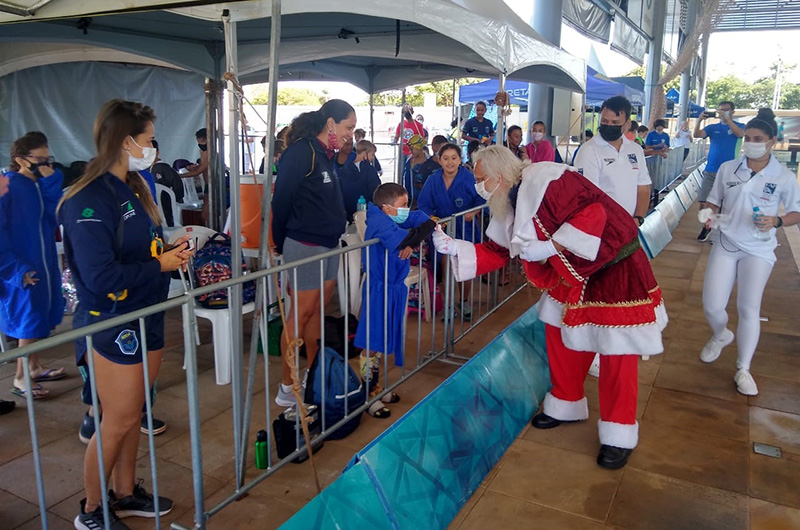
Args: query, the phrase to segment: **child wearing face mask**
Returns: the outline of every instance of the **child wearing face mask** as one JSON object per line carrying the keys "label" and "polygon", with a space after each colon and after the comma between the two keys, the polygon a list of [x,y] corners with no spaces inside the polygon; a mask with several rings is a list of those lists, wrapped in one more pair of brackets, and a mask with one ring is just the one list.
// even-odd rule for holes
{"label": "child wearing face mask", "polygon": [[[5,176],[9,179],[9,191],[0,200],[0,253],[8,266],[3,267],[3,276],[0,285],[0,332],[19,340],[19,347],[49,336],[51,331],[62,321],[64,307],[55,238],[56,223],[55,210],[60,197],[63,176],[59,170],[53,168],[46,137],[41,132],[30,132],[12,142],[10,170]],[[33,385],[24,380],[24,358],[18,359],[16,372],[10,391],[23,398],[31,390],[34,399],[45,398],[49,393],[39,382],[56,380],[65,376],[63,368],[47,369],[42,366],[37,355],[32,354],[28,361]]]}
{"label": "child wearing face mask", "polygon": [[[405,280],[409,272],[411,251],[431,234],[437,224],[427,215],[419,210],[410,211],[408,204],[408,195],[405,188],[395,183],[387,183],[378,187],[373,196],[373,202],[368,205],[367,212],[365,240],[378,238],[380,243],[367,248],[363,258],[367,275],[363,289],[361,313],[354,344],[363,350],[360,360],[361,374],[370,397],[381,393],[380,370],[382,354],[394,354],[396,366],[403,366],[404,328],[408,291]],[[397,402],[400,398],[390,391],[368,409],[368,413],[374,417],[385,418],[390,416],[390,410],[383,404]],[[387,299],[384,308],[384,293]]]}
{"label": "child wearing face mask", "polygon": [[555,152],[553,147],[547,139],[545,139],[546,129],[544,122],[540,121],[536,121],[533,125],[531,131],[531,143],[526,146],[526,149],[529,160],[533,163],[540,162],[553,162],[555,159]]}

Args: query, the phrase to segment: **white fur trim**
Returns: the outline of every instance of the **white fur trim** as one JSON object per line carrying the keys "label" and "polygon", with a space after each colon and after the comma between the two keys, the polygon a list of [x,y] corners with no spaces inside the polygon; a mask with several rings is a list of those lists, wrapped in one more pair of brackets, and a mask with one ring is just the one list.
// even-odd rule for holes
{"label": "white fur trim", "polygon": [[456,254],[451,256],[451,260],[456,281],[461,282],[475,278],[477,270],[477,257],[474,244],[461,240],[452,240],[455,245]]}
{"label": "white fur trim", "polygon": [[540,162],[529,165],[523,170],[521,183],[519,189],[515,215],[514,230],[511,242],[520,246],[524,246],[530,241],[538,239],[533,222],[533,218],[539,208],[550,182],[558,179],[566,171],[573,168],[567,165],[550,162]]}
{"label": "white fur trim", "polygon": [[589,324],[575,327],[571,327],[562,325],[562,336],[564,345],[571,349],[579,351],[593,351],[605,355],[656,355],[664,352],[661,332],[663,327],[657,318],[656,322],[637,326],[606,327]]}
{"label": "white fur trim", "polygon": [[588,403],[586,397],[577,401],[568,401],[557,398],[549,392],[545,395],[543,410],[544,414],[561,421],[579,421],[588,419],[589,414],[588,409]]}
{"label": "white fur trim", "polygon": [[519,255],[519,246],[511,243],[511,240],[514,228],[514,210],[510,209],[505,218],[501,220],[492,215],[489,225],[486,230],[486,236],[499,245],[509,250],[510,257],[513,258]]}
{"label": "white fur trim", "polygon": [[582,231],[569,223],[563,223],[552,236],[552,239],[563,246],[574,254],[582,258],[592,261],[596,259],[601,240],[600,238]]}
{"label": "white fur trim", "polygon": [[638,421],[630,425],[598,420],[598,430],[599,440],[602,445],[607,445],[627,449],[634,449],[638,443],[638,430],[639,426]]}
{"label": "white fur trim", "polygon": [[545,291],[537,304],[538,319],[545,323],[559,328],[562,326],[563,306],[564,305],[554,299]]}

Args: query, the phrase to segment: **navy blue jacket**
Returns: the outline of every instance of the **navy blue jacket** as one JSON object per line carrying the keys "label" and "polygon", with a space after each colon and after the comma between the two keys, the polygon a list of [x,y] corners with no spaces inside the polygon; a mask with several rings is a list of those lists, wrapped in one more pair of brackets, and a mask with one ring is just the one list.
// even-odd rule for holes
{"label": "navy blue jacket", "polygon": [[371,202],[375,190],[380,186],[381,182],[376,169],[372,165],[365,161],[361,162],[359,167],[349,160],[342,165],[335,164],[335,169],[342,193],[348,221],[352,220],[354,214],[357,210],[358,200],[362,195],[368,204]]}
{"label": "navy blue jacket", "polygon": [[282,155],[272,200],[272,234],[278,253],[282,253],[284,240],[289,237],[297,241],[332,248],[337,246],[346,226],[346,214],[338,179],[334,173],[332,161],[328,158],[325,148],[316,137],[297,139]]}
{"label": "navy blue jacket", "polygon": [[[61,322],[64,310],[64,301],[61,291],[61,282],[55,238],[57,225],[55,211],[61,197],[62,173],[57,170],[52,176],[34,181],[19,173],[9,171],[9,192],[0,199],[0,261],[3,265],[0,286],[0,330],[7,335],[17,338],[34,339],[47,337],[53,328]],[[30,271],[35,271],[39,281],[35,286],[23,287],[23,276]]]}
{"label": "navy blue jacket", "polygon": [[[160,262],[151,254],[151,243],[156,235],[162,238],[160,226],[154,227],[142,204],[129,186],[113,175],[109,173],[96,179],[62,205],[59,216],[65,235],[65,253],[75,281],[79,302],[84,310],[120,314],[136,310],[166,300],[170,275],[160,271]],[[117,249],[117,232],[120,222],[124,223],[121,248]],[[126,295],[115,302],[108,295],[126,292]],[[108,186],[113,186],[116,197]]]}

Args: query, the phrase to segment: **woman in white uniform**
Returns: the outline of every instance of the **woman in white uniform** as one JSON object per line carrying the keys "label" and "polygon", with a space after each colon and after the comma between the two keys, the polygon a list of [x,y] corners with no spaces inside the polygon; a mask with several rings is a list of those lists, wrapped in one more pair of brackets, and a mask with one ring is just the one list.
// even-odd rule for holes
{"label": "woman in white uniform", "polygon": [[[734,340],[734,333],[727,328],[728,317],[726,307],[735,282],[738,284],[737,307],[739,318],[737,330],[738,360],[734,381],[739,392],[745,395],[756,395],[759,389],[750,373],[750,367],[760,336],[760,310],[763,292],[775,262],[776,228],[800,223],[800,189],[796,176],[779,162],[770,152],[776,142],[777,127],[771,111],[763,109],[746,125],[741,157],[724,163],[720,166],[714,186],[708,198],[708,205],[715,214],[722,214],[718,228],[712,235],[713,246],[706,270],[703,289],[703,305],[706,318],[714,334],[702,350],[700,357],[703,362],[711,363],[720,356],[722,349]],[[785,207],[785,215],[779,216],[779,204]],[[705,227],[710,228],[713,221],[708,221]]]}

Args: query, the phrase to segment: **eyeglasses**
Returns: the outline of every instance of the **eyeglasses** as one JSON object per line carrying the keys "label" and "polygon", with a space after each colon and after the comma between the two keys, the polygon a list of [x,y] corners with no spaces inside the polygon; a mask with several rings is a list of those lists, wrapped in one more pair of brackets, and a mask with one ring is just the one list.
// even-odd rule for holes
{"label": "eyeglasses", "polygon": [[30,159],[34,159],[36,164],[41,165],[51,165],[55,162],[55,158],[52,156],[45,157],[37,156],[26,156],[25,159],[31,161]]}

